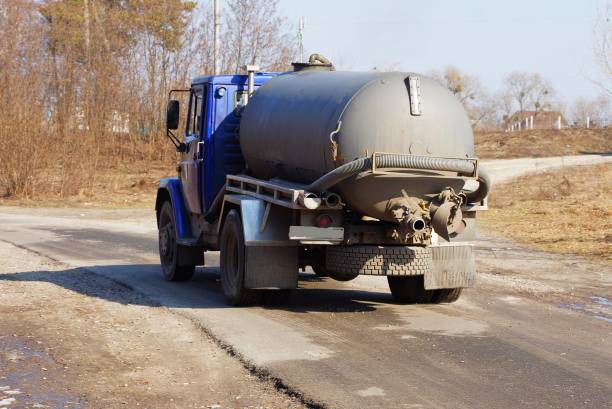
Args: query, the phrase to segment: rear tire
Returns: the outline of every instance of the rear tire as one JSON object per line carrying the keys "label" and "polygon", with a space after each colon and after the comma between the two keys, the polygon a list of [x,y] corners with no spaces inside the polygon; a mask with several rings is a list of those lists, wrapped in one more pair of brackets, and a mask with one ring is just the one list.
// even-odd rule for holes
{"label": "rear tire", "polygon": [[330,271],[323,265],[316,263],[311,266],[316,275],[321,278],[331,278],[337,281],[346,282],[357,278],[359,274],[354,272],[350,273],[346,273],[334,271]]}
{"label": "rear tire", "polygon": [[329,272],[322,266],[318,264],[312,264],[311,266],[314,272],[318,277],[323,278],[329,277]]}
{"label": "rear tire", "polygon": [[228,304],[235,306],[250,304],[257,302],[258,295],[257,291],[244,288],[245,260],[245,246],[242,223],[240,215],[237,210],[233,209],[226,216],[220,239],[220,258],[221,282],[224,295]]}
{"label": "rear tire", "polygon": [[334,280],[343,282],[350,281],[358,277],[360,275],[357,273],[349,273],[331,272],[327,272],[328,276]]}
{"label": "rear tire", "polygon": [[451,303],[457,301],[461,294],[463,288],[426,290],[424,287],[424,276],[421,275],[417,276],[389,276],[387,277],[390,290],[395,301],[399,303],[412,304]]}
{"label": "rear tire", "polygon": [[161,268],[162,274],[165,280],[170,281],[187,281],[193,277],[195,270],[195,265],[181,265],[179,257],[179,244],[177,243],[176,224],[174,217],[174,213],[170,201],[165,201],[160,211],[158,226],[158,240]]}

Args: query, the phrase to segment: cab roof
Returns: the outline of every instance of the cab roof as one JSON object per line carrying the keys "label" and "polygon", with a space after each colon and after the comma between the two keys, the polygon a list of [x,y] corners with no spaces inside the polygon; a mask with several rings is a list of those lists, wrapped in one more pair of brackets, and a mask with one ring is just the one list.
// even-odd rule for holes
{"label": "cab roof", "polygon": [[[247,74],[231,74],[229,75],[220,75],[214,76],[212,75],[195,77],[192,81],[192,85],[208,83],[213,84],[221,84],[225,85],[234,84],[245,84],[247,80]],[[255,85],[261,85],[266,82],[270,79],[276,77],[282,73],[276,73],[260,72],[255,74],[254,81],[255,79]]]}

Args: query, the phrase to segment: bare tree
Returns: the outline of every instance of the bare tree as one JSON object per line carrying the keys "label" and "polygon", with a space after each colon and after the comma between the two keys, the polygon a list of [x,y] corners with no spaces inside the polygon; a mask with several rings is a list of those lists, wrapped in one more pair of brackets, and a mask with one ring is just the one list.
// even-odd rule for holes
{"label": "bare tree", "polygon": [[514,104],[514,99],[508,90],[505,90],[496,92],[494,96],[496,111],[497,119],[500,125],[504,123],[515,111]]}
{"label": "bare tree", "polygon": [[222,54],[226,57],[223,65],[225,72],[240,72],[245,64],[260,65],[263,69],[276,71],[288,69],[290,61],[296,57],[298,48],[297,37],[290,35],[285,19],[279,15],[277,8],[278,0],[228,0],[224,28],[224,37]]}
{"label": "bare tree", "polygon": [[[194,74],[212,74],[211,2],[201,2],[198,10],[193,0],[0,0],[0,113],[0,194],[30,197],[45,189],[61,196],[76,194],[93,186],[99,172],[136,160],[164,161],[176,154],[165,138],[161,125],[168,89],[185,87]],[[224,54],[226,72],[239,72],[241,65],[256,63],[267,69],[283,69],[292,59],[296,45],[283,18],[278,14],[275,1],[251,0],[229,0],[225,28]],[[29,138],[17,137],[27,129]]]}
{"label": "bare tree", "polygon": [[553,104],[553,100],[555,92],[550,82],[537,73],[530,73],[518,71],[514,71],[507,76],[504,80],[504,93],[512,98],[516,108],[520,111],[528,110],[528,109],[537,111],[550,109]]}
{"label": "bare tree", "polygon": [[603,77],[601,80],[593,80],[604,92],[608,98],[612,99],[612,3],[607,1],[603,7],[598,11],[598,15],[594,30],[594,52],[595,60]]}
{"label": "bare tree", "polygon": [[484,92],[483,86],[477,78],[471,75],[462,72],[457,68],[453,66],[447,66],[442,73],[435,71],[431,72],[431,76],[447,88],[463,103],[467,103],[470,101],[477,100]]}
{"label": "bare tree", "polygon": [[51,102],[48,97],[49,88],[45,80],[50,69],[43,36],[47,31],[45,24],[37,12],[37,5],[34,0],[24,0],[20,2],[10,2],[0,1],[0,78],[0,162],[0,194],[9,196],[14,195],[29,198],[36,194],[39,185],[38,172],[49,163],[46,153],[50,146],[48,127],[43,124],[49,111]]}
{"label": "bare tree", "polygon": [[579,126],[583,127],[587,125],[587,118],[591,127],[602,127],[608,125],[612,116],[612,104],[606,95],[602,95],[594,99],[577,98],[572,105],[570,112],[570,118],[574,126]]}
{"label": "bare tree", "polygon": [[485,88],[476,77],[462,72],[458,68],[451,66],[447,66],[443,72],[433,71],[429,74],[442,85],[449,89],[458,99],[464,106],[474,128],[485,129],[496,127],[497,106],[494,98],[491,97]]}

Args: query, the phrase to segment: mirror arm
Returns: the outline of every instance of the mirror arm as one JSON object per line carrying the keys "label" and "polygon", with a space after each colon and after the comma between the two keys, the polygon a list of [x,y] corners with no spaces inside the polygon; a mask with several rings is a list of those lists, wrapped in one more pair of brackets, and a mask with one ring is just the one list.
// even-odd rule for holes
{"label": "mirror arm", "polygon": [[[176,136],[170,129],[166,129],[167,131],[167,136],[175,147],[178,152],[186,152],[187,146],[178,138]],[[192,90],[188,89],[173,89],[169,91],[168,96],[169,99],[173,99],[172,98],[173,93],[188,93]]]}
{"label": "mirror arm", "polygon": [[185,152],[186,150],[186,145],[181,141],[177,138],[171,130],[167,129],[167,136],[175,147],[178,152]]}

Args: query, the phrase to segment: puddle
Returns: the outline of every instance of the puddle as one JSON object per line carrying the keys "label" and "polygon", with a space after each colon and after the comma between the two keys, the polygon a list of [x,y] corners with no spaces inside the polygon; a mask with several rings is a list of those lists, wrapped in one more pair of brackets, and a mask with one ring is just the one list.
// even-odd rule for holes
{"label": "puddle", "polygon": [[591,304],[579,303],[559,304],[560,308],[582,313],[590,316],[595,319],[604,321],[612,324],[612,301],[605,297],[599,296],[593,296],[589,298],[595,303]]}
{"label": "puddle", "polygon": [[608,307],[612,307],[612,300],[611,302],[608,298],[599,296],[592,296],[591,299],[596,302],[595,303]]}
{"label": "puddle", "polygon": [[5,399],[0,399],[0,407],[6,407],[16,402],[16,399],[14,398],[3,398]]}
{"label": "puddle", "polygon": [[56,383],[53,378],[58,370],[57,364],[50,355],[38,349],[28,341],[12,336],[0,337],[0,385],[0,409],[23,407],[82,408],[79,397],[58,393],[54,388]]}

